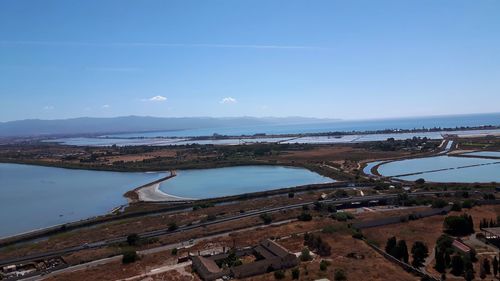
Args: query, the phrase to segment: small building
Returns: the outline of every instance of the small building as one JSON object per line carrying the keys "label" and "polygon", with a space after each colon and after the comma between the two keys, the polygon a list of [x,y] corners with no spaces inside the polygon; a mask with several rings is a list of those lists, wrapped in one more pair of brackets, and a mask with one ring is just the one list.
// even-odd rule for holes
{"label": "small building", "polygon": [[471,249],[471,248],[460,241],[456,239],[455,239],[452,244],[453,247],[463,254],[466,254],[470,253]]}
{"label": "small building", "polygon": [[487,242],[495,246],[500,249],[500,227],[492,227],[488,228],[482,228],[481,231],[482,231]]}
{"label": "small building", "polygon": [[[225,253],[209,256],[191,256],[193,268],[203,280],[210,281],[227,276],[235,278],[244,278],[265,273],[271,271],[290,268],[298,265],[298,258],[292,253],[274,241],[267,239],[260,242],[258,246],[236,250],[231,253]],[[236,265],[227,267],[222,265],[229,257],[237,258],[240,262]],[[241,262],[241,259],[251,261],[249,262]],[[244,258],[251,256],[249,260]]]}

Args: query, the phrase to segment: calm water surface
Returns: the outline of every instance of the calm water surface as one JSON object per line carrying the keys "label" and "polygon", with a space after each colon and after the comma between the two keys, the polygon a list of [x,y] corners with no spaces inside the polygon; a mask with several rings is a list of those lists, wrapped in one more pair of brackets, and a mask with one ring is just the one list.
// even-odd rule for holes
{"label": "calm water surface", "polygon": [[438,127],[443,128],[452,128],[466,126],[500,125],[500,113],[494,113],[490,114],[481,114],[454,116],[422,117],[416,118],[381,119],[377,120],[366,120],[342,121],[325,123],[303,124],[271,125],[266,125],[246,127],[194,129],[178,131],[150,132],[144,133],[138,133],[118,134],[112,136],[127,137],[167,137],[176,136],[181,137],[204,136],[210,136],[216,133],[226,135],[251,135],[259,133],[274,134],[289,134],[312,133],[317,133],[337,131],[370,131],[390,129],[409,129],[430,128]]}
{"label": "calm water surface", "polygon": [[168,194],[188,198],[194,198],[198,199],[233,195],[303,185],[309,184],[333,182],[334,180],[302,168],[275,166],[243,166],[239,167],[232,167],[211,169],[195,170],[187,170],[177,171],[177,176],[160,184],[160,190]]}
{"label": "calm water surface", "polygon": [[[438,156],[434,157],[411,159],[392,162],[379,166],[378,171],[382,176],[392,176],[422,172],[428,172],[421,174],[398,177],[405,180],[415,180],[419,178],[423,178],[428,181],[441,182],[491,182],[493,181],[500,182],[500,164],[498,160],[477,158],[463,157]],[[482,164],[490,164],[486,165],[473,167],[464,167],[472,165],[479,165]],[[442,171],[430,172],[438,169],[451,169]]]}
{"label": "calm water surface", "polygon": [[481,152],[476,152],[466,153],[465,155],[479,156],[488,157],[500,158],[500,151],[479,151]]}
{"label": "calm water surface", "polygon": [[1,208],[0,217],[0,237],[11,235],[31,230],[69,222],[104,214],[127,202],[123,195],[127,191],[141,185],[157,179],[165,175],[161,173],[129,173],[77,170],[37,166],[0,163],[0,204]]}

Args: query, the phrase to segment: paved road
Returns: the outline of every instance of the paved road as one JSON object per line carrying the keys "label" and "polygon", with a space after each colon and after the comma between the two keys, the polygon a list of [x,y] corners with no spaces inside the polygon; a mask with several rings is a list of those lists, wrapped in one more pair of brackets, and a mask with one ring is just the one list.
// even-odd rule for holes
{"label": "paved road", "polygon": [[[138,235],[142,238],[151,238],[168,234],[172,234],[226,222],[234,221],[267,213],[271,213],[286,210],[300,208],[314,204],[317,201],[311,201],[272,208],[267,208],[251,211],[244,213],[218,219],[214,221],[204,222],[196,224],[182,226],[175,230],[170,230],[166,228],[158,230],[141,233]],[[98,248],[122,242],[126,242],[126,236],[90,243],[89,243],[60,250],[52,251],[3,260],[0,261],[0,266],[4,266],[6,265],[60,256],[80,251],[86,249],[91,249]],[[338,199],[323,200],[322,203],[333,203],[340,204],[358,202],[365,202],[375,200],[382,200],[394,198],[397,198],[399,194],[385,194],[381,195],[376,195]],[[408,193],[408,196],[416,196],[454,193],[457,191],[429,191],[427,192],[422,192]]]}

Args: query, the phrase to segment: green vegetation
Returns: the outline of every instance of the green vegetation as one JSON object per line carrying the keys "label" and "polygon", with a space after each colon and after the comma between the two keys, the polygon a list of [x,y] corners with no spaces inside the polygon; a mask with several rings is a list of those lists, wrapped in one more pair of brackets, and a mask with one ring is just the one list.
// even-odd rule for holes
{"label": "green vegetation", "polygon": [[428,249],[426,245],[422,242],[420,241],[416,241],[413,245],[411,250],[412,254],[412,264],[413,266],[418,268],[423,266],[423,263],[428,256]]}
{"label": "green vegetation", "polygon": [[338,221],[344,221],[351,220],[355,218],[353,214],[346,212],[337,212],[333,214],[332,213],[331,218],[332,218]]}
{"label": "green vegetation", "polygon": [[124,250],[122,254],[123,254],[122,261],[123,264],[127,264],[132,263],[139,259],[139,258],[136,251],[133,249],[126,248],[128,249]]}
{"label": "green vegetation", "polygon": [[305,247],[304,247],[301,252],[300,256],[299,257],[301,261],[308,261],[312,260],[312,257],[310,253],[309,248]]}
{"label": "green vegetation", "polygon": [[177,230],[178,228],[177,224],[174,222],[170,222],[168,225],[168,230],[171,231]]}
{"label": "green vegetation", "polygon": [[270,214],[266,213],[264,213],[259,216],[262,220],[264,223],[265,224],[270,224],[272,222],[273,218]]}
{"label": "green vegetation", "polygon": [[318,255],[323,256],[330,256],[331,254],[331,248],[329,244],[326,241],[322,240],[321,236],[308,233],[307,232],[304,236],[304,245],[305,245],[310,249],[311,249],[315,250]]}
{"label": "green vegetation", "polygon": [[299,279],[300,275],[300,270],[299,268],[295,268],[291,270],[292,274],[292,279]]}
{"label": "green vegetation", "polygon": [[459,202],[455,202],[452,206],[451,211],[460,212],[462,209],[462,204]]}
{"label": "green vegetation", "polygon": [[408,251],[408,249],[405,240],[396,241],[398,240],[394,236],[390,238],[387,241],[385,249],[386,253],[387,253],[399,260],[404,261],[402,262],[408,263],[409,256]]}
{"label": "green vegetation", "polygon": [[285,272],[281,270],[277,270],[279,271],[275,271],[274,274],[275,279],[280,280],[280,279],[284,279],[285,277]]}
{"label": "green vegetation", "polygon": [[140,238],[139,235],[134,233],[135,234],[131,234],[127,236],[127,241],[128,245],[133,246],[137,245],[139,241]]}
{"label": "green vegetation", "polygon": [[444,226],[445,232],[451,235],[458,236],[462,236],[474,233],[474,228],[473,221],[471,216],[466,214],[464,214],[460,216],[447,216],[444,221]]}
{"label": "green vegetation", "polygon": [[444,201],[446,200],[441,199],[437,199],[432,202],[432,208],[443,208],[447,206],[448,206],[448,202]]}
{"label": "green vegetation", "polygon": [[330,262],[325,260],[321,260],[320,265],[320,270],[322,271],[326,271],[328,266],[331,264]]}
{"label": "green vegetation", "polygon": [[302,212],[297,218],[298,220],[303,221],[311,221],[312,219],[312,215],[306,212]]}
{"label": "green vegetation", "polygon": [[334,280],[337,281],[343,281],[347,280],[347,276],[344,270],[342,269],[336,269],[334,273]]}

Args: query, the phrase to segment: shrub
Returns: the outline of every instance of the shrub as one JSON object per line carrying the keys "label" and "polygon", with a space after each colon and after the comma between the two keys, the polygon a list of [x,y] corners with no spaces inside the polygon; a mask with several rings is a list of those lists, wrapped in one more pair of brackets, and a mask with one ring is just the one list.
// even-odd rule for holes
{"label": "shrub", "polygon": [[360,239],[360,240],[364,238],[364,236],[362,232],[360,231],[362,230],[356,229],[352,229],[352,237],[356,239]]}
{"label": "shrub", "polygon": [[178,251],[178,249],[177,248],[173,248],[171,251],[171,255],[177,255]]}
{"label": "shrub", "polygon": [[414,182],[419,185],[423,185],[425,183],[425,179],[421,178],[418,179]]}
{"label": "shrub", "polygon": [[343,281],[347,280],[347,277],[344,271],[345,270],[340,269],[336,269],[334,273],[334,280],[337,281]]}
{"label": "shrub", "polygon": [[333,214],[332,213],[331,217],[336,220],[339,221],[345,221],[349,220],[354,219],[354,217],[351,213],[345,212],[337,212]]}
{"label": "shrub", "polygon": [[301,261],[308,261],[312,260],[312,259],[309,249],[306,247],[304,247],[301,252],[301,253],[300,257],[299,257]]}
{"label": "shrub", "polygon": [[295,268],[293,269],[292,270],[292,279],[299,279],[300,275],[300,270],[299,268]]}
{"label": "shrub", "polygon": [[451,210],[452,211],[460,212],[462,210],[462,206],[460,202],[457,202],[453,204]]}
{"label": "shrub", "polygon": [[297,220],[304,221],[311,221],[312,219],[312,215],[306,212],[302,212],[297,218],[299,219]]}
{"label": "shrub", "polygon": [[263,221],[265,224],[269,224],[271,223],[273,219],[271,215],[267,213],[264,213],[260,215],[260,217]]}
{"label": "shrub", "polygon": [[131,234],[127,236],[127,243],[131,246],[137,245],[137,244],[139,240],[139,235],[134,233],[135,234]]}
{"label": "shrub", "polygon": [[285,274],[284,271],[280,270],[276,271],[275,270],[274,275],[275,279],[280,280],[280,279],[284,279],[285,278]]}
{"label": "shrub", "polygon": [[474,233],[474,228],[473,224],[472,217],[466,214],[464,214],[460,216],[447,216],[444,221],[444,224],[445,232],[456,236],[462,236]]}
{"label": "shrub", "polygon": [[294,198],[294,193],[293,192],[289,192],[288,195],[289,198]]}
{"label": "shrub", "polygon": [[331,234],[339,230],[338,229],[338,228],[332,225],[329,225],[325,226],[322,230],[322,232],[327,234]]}
{"label": "shrub", "polygon": [[174,222],[172,222],[168,224],[168,229],[169,231],[173,231],[177,229],[178,229],[178,227],[176,223]]}
{"label": "shrub", "polygon": [[472,208],[474,204],[473,205],[473,201],[469,200],[465,200],[464,202],[463,200],[462,207],[463,208],[469,209]]}
{"label": "shrub", "polygon": [[325,260],[322,260],[320,263],[320,270],[322,271],[326,271],[327,268],[330,264],[331,263]]}
{"label": "shrub", "polygon": [[135,262],[139,258],[136,251],[132,249],[128,249],[123,252],[122,263],[125,264],[131,263]]}
{"label": "shrub", "polygon": [[447,206],[448,204],[445,200],[441,199],[437,199],[432,202],[432,208],[443,208]]}

